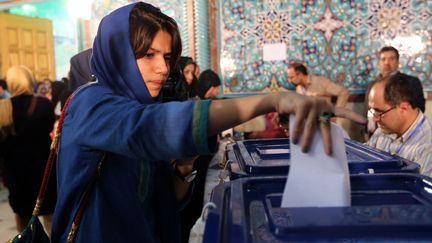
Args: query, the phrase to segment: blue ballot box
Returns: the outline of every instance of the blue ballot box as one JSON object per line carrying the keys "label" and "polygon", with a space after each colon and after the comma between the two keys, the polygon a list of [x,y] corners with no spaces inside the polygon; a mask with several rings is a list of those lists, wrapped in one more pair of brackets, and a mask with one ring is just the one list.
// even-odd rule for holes
{"label": "blue ballot box", "polygon": [[[235,179],[240,177],[270,175],[288,175],[290,155],[289,144],[289,139],[285,138],[280,139],[265,139],[237,141],[236,143],[228,145],[226,150],[230,171],[230,179]],[[418,173],[420,168],[418,164],[395,155],[390,154],[376,149],[350,139],[346,139],[345,144],[350,174],[360,174],[391,173],[399,172],[408,173]]]}
{"label": "blue ballot box", "polygon": [[417,174],[390,173],[385,174],[350,175],[352,207],[326,207],[284,208],[280,207],[282,195],[287,178],[282,176],[272,177],[245,177],[217,186],[213,191],[211,200],[217,207],[208,211],[203,243],[287,242],[432,242],[432,180],[428,177]]}

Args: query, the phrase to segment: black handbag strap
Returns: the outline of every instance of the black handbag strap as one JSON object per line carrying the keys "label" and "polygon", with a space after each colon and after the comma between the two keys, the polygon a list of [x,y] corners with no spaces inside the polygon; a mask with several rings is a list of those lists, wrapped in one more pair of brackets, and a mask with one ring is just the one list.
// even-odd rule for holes
{"label": "black handbag strap", "polygon": [[[72,97],[72,94],[66,101],[59,119],[58,125],[56,130],[54,136],[50,149],[50,153],[47,161],[43,178],[39,191],[36,203],[32,215],[35,216],[39,216],[42,205],[44,200],[45,194],[47,190],[48,184],[51,174],[55,158],[59,143],[59,139],[61,135],[64,118],[67,108]],[[89,201],[92,189],[93,189],[96,181],[100,174],[103,163],[105,161],[106,155],[104,154],[96,169],[95,173],[86,187],[84,193],[80,202],[79,207],[74,217],[70,232],[69,231],[67,242],[73,242],[78,227],[82,218],[85,209]]]}

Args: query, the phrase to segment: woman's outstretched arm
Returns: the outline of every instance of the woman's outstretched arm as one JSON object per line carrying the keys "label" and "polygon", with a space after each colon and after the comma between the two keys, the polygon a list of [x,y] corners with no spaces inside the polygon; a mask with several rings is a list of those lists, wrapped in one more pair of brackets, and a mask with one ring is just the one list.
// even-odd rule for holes
{"label": "woman's outstretched arm", "polygon": [[[304,137],[302,147],[305,153],[310,146],[319,116],[324,112],[332,112],[336,116],[349,119],[359,123],[365,123],[365,119],[361,116],[349,110],[342,108],[337,108],[320,98],[304,96],[291,91],[281,92],[238,98],[211,101],[208,118],[208,134],[213,135],[247,121],[259,115],[274,111],[280,114],[295,114],[295,119],[294,128],[290,135],[293,143],[299,141],[300,135]],[[325,149],[326,153],[331,154],[331,149],[330,126],[321,125],[321,132],[323,136]]]}

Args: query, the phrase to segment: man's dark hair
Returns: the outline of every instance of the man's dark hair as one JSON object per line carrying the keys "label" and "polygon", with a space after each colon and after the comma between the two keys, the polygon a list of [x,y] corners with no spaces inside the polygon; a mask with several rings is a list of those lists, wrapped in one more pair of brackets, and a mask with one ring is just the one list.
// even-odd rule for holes
{"label": "man's dark hair", "polygon": [[397,73],[387,78],[382,80],[381,82],[386,82],[384,90],[384,101],[392,106],[396,106],[402,102],[408,102],[413,108],[417,108],[422,109],[419,105],[419,99],[420,99],[419,95],[423,97],[423,94],[419,94],[415,87],[413,86],[412,81],[409,76],[403,74]]}
{"label": "man's dark hair", "polygon": [[396,55],[397,60],[399,60],[399,53],[397,49],[392,46],[383,46],[385,47],[381,48],[378,54],[380,56],[382,53],[387,52],[394,52]]}
{"label": "man's dark hair", "polygon": [[164,31],[170,34],[172,38],[171,54],[169,61],[170,70],[174,70],[180,57],[182,50],[181,38],[178,27],[174,19],[164,14],[157,8],[145,3],[137,3],[130,14],[129,20],[130,26],[130,33],[131,45],[136,59],[144,57],[151,46],[154,38],[159,31]]}
{"label": "man's dark hair", "polygon": [[290,63],[288,67],[288,68],[292,68],[294,69],[296,73],[303,73],[301,74],[307,75],[308,73],[307,69],[303,64],[294,62],[295,63]]}

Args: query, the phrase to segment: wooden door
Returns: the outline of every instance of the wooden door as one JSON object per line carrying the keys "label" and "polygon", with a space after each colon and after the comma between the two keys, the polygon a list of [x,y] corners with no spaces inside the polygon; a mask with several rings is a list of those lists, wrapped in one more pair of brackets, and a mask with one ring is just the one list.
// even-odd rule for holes
{"label": "wooden door", "polygon": [[4,78],[9,67],[13,65],[20,64],[25,65],[32,70],[35,77],[38,81],[48,78],[54,81],[55,77],[55,65],[53,43],[53,39],[52,24],[50,20],[46,19],[36,18],[0,13],[0,77]]}

